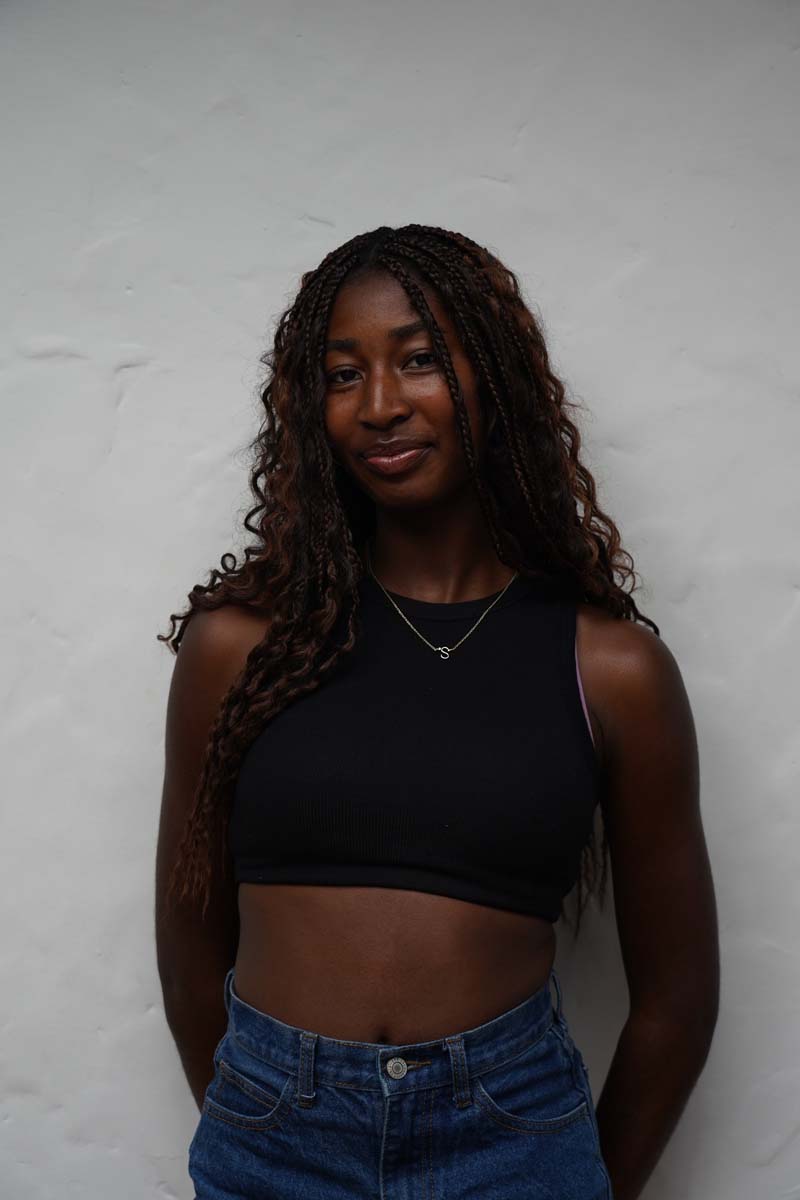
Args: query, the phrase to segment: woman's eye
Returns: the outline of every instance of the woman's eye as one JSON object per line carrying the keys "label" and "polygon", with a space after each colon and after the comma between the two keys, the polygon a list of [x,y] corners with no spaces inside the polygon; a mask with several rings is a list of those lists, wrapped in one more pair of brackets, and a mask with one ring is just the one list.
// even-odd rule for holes
{"label": "woman's eye", "polygon": [[415,359],[422,357],[427,357],[433,362],[438,361],[436,356],[433,352],[427,351],[419,351],[413,354],[409,360],[410,363]]}
{"label": "woman's eye", "polygon": [[346,383],[350,380],[337,379],[336,376],[339,376],[343,373],[350,372],[354,372],[355,368],[340,368],[328,374],[328,383]]}

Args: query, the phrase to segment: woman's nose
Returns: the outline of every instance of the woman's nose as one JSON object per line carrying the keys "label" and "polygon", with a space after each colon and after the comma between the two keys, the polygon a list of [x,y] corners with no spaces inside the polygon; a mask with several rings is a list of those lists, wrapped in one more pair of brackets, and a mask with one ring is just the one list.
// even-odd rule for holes
{"label": "woman's nose", "polygon": [[387,420],[400,414],[406,415],[412,410],[403,391],[402,382],[394,377],[391,372],[375,371],[369,373],[362,391],[362,400],[360,414],[362,419],[370,422]]}

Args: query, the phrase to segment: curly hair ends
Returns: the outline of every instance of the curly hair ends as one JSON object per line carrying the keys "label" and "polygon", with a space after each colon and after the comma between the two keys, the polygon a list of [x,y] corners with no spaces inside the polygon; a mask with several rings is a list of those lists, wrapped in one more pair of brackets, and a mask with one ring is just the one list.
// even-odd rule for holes
{"label": "curly hair ends", "polygon": [[[193,612],[229,605],[251,606],[269,614],[269,630],[221,702],[209,737],[193,803],[169,880],[166,906],[190,897],[208,906],[213,854],[220,853],[223,875],[228,868],[227,826],[237,770],[245,750],[274,715],[319,684],[355,646],[359,628],[357,584],[363,572],[361,549],[374,528],[374,505],[332,457],[324,427],[324,344],[331,310],[339,287],[353,274],[387,270],[400,282],[430,333],[446,377],[465,454],[498,556],[522,574],[546,580],[565,596],[604,609],[618,619],[640,620],[661,636],[655,623],[640,613],[630,593],[637,585],[631,557],[621,546],[617,526],[597,505],[595,480],[579,458],[581,441],[562,382],[552,372],[541,328],[523,300],[516,275],[485,248],[458,232],[412,223],[398,228],[384,226],[357,236],[330,252],[316,269],[303,273],[296,297],[277,322],[273,346],[260,358],[267,375],[259,396],[265,413],[249,449],[252,455],[249,483],[255,501],[243,523],[252,538],[240,563],[228,552],[205,584],[197,584],[188,595],[188,609],[170,616],[170,631],[156,636],[176,653]],[[435,291],[453,321],[478,379],[478,394],[491,428],[484,467],[478,467],[464,401],[444,336],[425,299],[423,284]],[[596,891],[602,906],[607,882],[608,850],[604,820],[598,853],[598,820],[581,854],[574,937],[590,894]]]}

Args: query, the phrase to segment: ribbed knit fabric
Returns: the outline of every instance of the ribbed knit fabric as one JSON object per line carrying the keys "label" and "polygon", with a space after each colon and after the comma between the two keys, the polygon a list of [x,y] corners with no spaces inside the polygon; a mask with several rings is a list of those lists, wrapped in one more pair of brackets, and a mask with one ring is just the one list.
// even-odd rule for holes
{"label": "ribbed knit fabric", "polygon": [[[561,901],[577,880],[581,850],[590,835],[598,791],[596,756],[582,701],[575,654],[576,603],[556,597],[543,586],[518,576],[471,636],[446,661],[426,646],[400,618],[369,574],[361,582],[361,631],[355,650],[316,690],[293,702],[269,722],[246,751],[237,779],[228,837],[237,881],[374,886],[413,889],[558,920]],[[392,593],[394,600],[432,643],[453,646],[500,591],[488,597],[449,604],[430,603]]]}

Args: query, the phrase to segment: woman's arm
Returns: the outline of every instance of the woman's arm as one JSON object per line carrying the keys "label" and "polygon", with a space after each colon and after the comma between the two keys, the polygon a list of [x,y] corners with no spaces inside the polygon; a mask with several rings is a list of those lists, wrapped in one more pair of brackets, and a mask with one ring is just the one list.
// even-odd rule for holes
{"label": "woman's arm", "polygon": [[213,1073],[213,1053],[227,1026],[223,992],[224,977],[235,960],[239,934],[237,892],[230,867],[224,880],[219,869],[219,853],[213,855],[214,870],[209,907],[201,920],[201,903],[185,901],[174,911],[167,913],[166,888],[184,824],[191,807],[208,735],[223,698],[244,665],[249,648],[264,634],[255,630],[251,616],[228,605],[215,611],[195,613],[187,625],[175,662],[167,706],[165,746],[165,769],[156,859],[155,915],[157,959],[166,1016],[191,1090],[199,1109]]}
{"label": "woman's arm", "polygon": [[679,669],[667,645],[645,626],[591,614],[584,607],[585,685],[602,730],[603,806],[609,845],[618,932],[630,996],[629,1011],[596,1109],[603,1150],[616,1200],[637,1200],[673,1131],[706,1060],[717,1018],[720,968],[715,895],[700,812],[698,754],[693,716]]}

